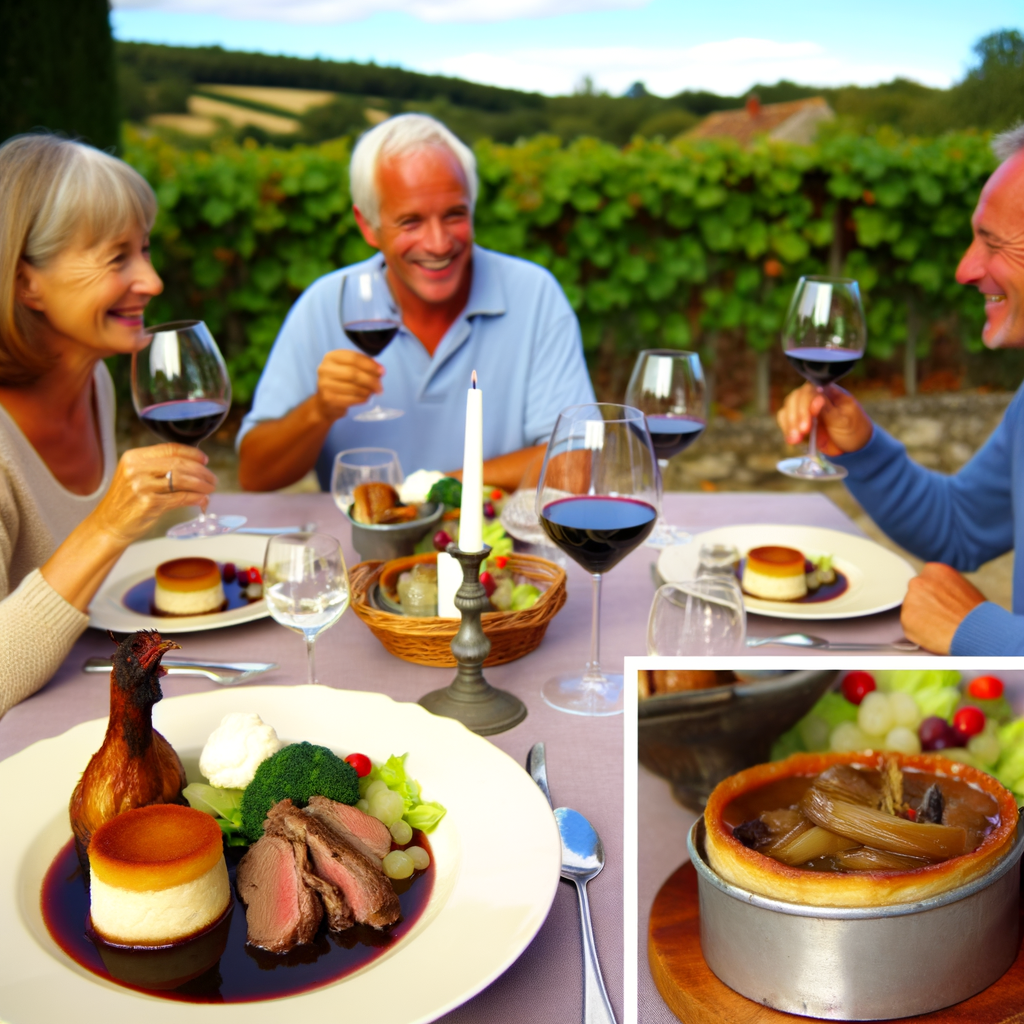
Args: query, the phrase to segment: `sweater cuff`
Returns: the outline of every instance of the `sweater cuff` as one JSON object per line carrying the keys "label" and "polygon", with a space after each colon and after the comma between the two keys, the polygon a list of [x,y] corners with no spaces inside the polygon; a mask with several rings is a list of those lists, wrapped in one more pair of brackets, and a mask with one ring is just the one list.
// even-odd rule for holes
{"label": "sweater cuff", "polygon": [[962,621],[955,632],[950,649],[950,656],[1018,656],[1024,653],[1024,616],[1018,616],[991,602],[984,602],[973,609]]}
{"label": "sweater cuff", "polygon": [[872,434],[868,442],[859,450],[841,455],[828,457],[830,461],[843,466],[854,477],[868,477],[880,467],[892,459],[901,456],[905,447],[877,424],[873,424]]}
{"label": "sweater cuff", "polygon": [[39,620],[51,634],[70,639],[72,643],[84,630],[88,625],[88,616],[77,609],[51,587],[39,569],[35,569],[25,577],[14,593],[18,594],[28,610],[39,617]]}

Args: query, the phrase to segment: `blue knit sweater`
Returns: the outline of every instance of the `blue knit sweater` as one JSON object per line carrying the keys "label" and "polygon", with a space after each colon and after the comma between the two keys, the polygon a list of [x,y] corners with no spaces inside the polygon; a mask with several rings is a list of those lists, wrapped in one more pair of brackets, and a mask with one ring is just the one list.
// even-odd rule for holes
{"label": "blue knit sweater", "polygon": [[[1024,477],[1017,469],[1024,466],[1024,389],[1018,392],[997,429],[972,459],[951,477],[925,469],[908,458],[905,447],[876,425],[870,442],[862,450],[833,459],[848,469],[847,487],[887,535],[922,559],[945,563],[961,571],[973,571],[987,561],[1014,548],[1016,536],[1024,537]],[[956,630],[949,654],[960,656],[1024,656],[1024,558],[1015,560],[1012,614],[990,601],[971,611]]]}

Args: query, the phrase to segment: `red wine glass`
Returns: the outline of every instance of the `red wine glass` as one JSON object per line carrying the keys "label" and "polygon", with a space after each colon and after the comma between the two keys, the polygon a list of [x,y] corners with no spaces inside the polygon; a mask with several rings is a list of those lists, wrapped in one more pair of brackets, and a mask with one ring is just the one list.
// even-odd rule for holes
{"label": "red wine glass", "polygon": [[623,712],[623,675],[603,673],[599,663],[601,577],[645,540],[654,527],[660,506],[661,482],[652,441],[643,412],[624,405],[590,403],[567,408],[560,413],[546,451],[537,492],[537,513],[541,526],[553,543],[591,574],[593,589],[591,654],[583,674],[551,678],[541,686],[543,699],[551,706],[570,713],[593,716]]}
{"label": "red wine glass", "polygon": [[[641,350],[634,366],[626,392],[625,404],[643,411],[663,478],[670,459],[690,447],[703,434],[707,419],[705,378],[697,353],[667,349]],[[661,514],[646,543],[649,547],[663,547],[689,542],[691,535],[685,531],[669,525]]]}
{"label": "red wine glass", "polygon": [[[148,328],[149,347],[132,355],[131,382],[134,407],[142,422],[161,440],[197,446],[217,429],[226,417],[231,405],[231,382],[222,356],[207,326],[202,321],[179,321]],[[210,513],[172,527],[166,535],[182,539],[215,535],[235,531],[246,522],[246,517],[236,515],[220,516]]]}
{"label": "red wine glass", "polygon": [[[388,287],[383,266],[361,270],[345,276],[343,280],[341,302],[343,330],[350,341],[372,358],[381,354],[397,333],[400,325],[400,317]],[[375,395],[368,407],[352,417],[359,422],[379,422],[401,417],[405,413],[401,410],[377,406]]]}
{"label": "red wine glass", "polygon": [[[782,340],[786,356],[799,373],[820,391],[848,373],[865,352],[867,335],[858,282],[852,279],[807,276],[799,278],[784,324]],[[830,462],[820,454],[817,445],[817,415],[811,422],[808,454],[779,461],[777,468],[786,475],[800,479],[816,481],[840,480],[848,475],[845,469]]]}

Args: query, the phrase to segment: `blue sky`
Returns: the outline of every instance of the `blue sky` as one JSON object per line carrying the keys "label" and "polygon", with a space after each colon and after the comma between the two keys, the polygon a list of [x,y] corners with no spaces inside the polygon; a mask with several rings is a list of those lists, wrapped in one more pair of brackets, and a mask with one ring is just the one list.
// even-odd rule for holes
{"label": "blue sky", "polygon": [[1002,28],[1024,29],[1024,5],[1020,0],[901,2],[897,0],[860,0],[856,5],[807,0],[732,0],[728,3],[687,0],[113,0],[112,22],[118,39],[189,45],[218,44],[226,48],[394,64],[413,70],[451,74],[482,82],[555,94],[569,92],[587,74],[601,88],[619,94],[634,80],[643,80],[651,91],[666,95],[688,88],[739,94],[756,81],[773,82],[783,77],[813,85],[872,84],[900,75],[942,87],[958,79],[971,62],[971,46],[983,35]]}

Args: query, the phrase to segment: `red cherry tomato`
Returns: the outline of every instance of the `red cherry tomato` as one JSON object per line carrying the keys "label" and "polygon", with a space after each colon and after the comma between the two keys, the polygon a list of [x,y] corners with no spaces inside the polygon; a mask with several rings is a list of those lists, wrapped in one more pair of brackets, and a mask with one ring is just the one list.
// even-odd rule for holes
{"label": "red cherry tomato", "polygon": [[968,694],[978,700],[996,700],[1003,696],[1004,686],[1001,680],[993,676],[979,676],[971,681],[967,688]]}
{"label": "red cherry tomato", "polygon": [[372,765],[370,760],[367,756],[360,753],[352,753],[343,759],[352,766],[356,771],[359,778],[363,778],[370,773],[372,769]]}
{"label": "red cherry tomato", "polygon": [[953,716],[953,727],[968,738],[982,732],[985,726],[986,718],[984,714],[980,709],[968,705],[959,709]]}
{"label": "red cherry tomato", "polygon": [[497,583],[489,572],[486,571],[481,573],[479,579],[485,590],[488,598],[493,594],[497,587]]}
{"label": "red cherry tomato", "polygon": [[256,567],[253,567],[248,570],[249,584],[258,584],[262,585],[262,578],[260,570]]}
{"label": "red cherry tomato", "polygon": [[503,492],[499,489],[496,488],[491,492],[489,496],[491,500],[496,501],[500,500],[503,496]]}
{"label": "red cherry tomato", "polygon": [[498,569],[503,569],[508,565],[508,560],[506,556],[496,556],[494,560],[495,564]]}
{"label": "red cherry tomato", "polygon": [[842,692],[845,698],[854,705],[860,705],[866,695],[876,689],[876,684],[872,675],[865,671],[854,671],[847,674],[842,683]]}

